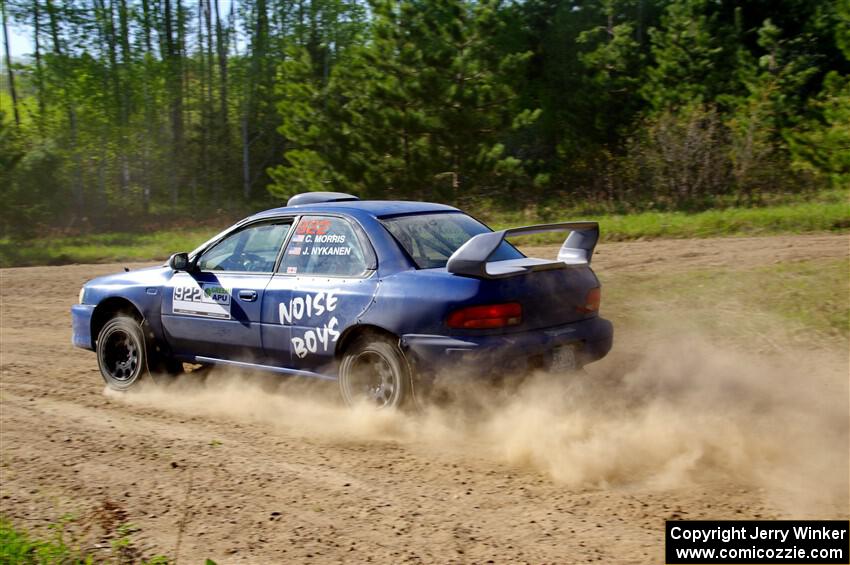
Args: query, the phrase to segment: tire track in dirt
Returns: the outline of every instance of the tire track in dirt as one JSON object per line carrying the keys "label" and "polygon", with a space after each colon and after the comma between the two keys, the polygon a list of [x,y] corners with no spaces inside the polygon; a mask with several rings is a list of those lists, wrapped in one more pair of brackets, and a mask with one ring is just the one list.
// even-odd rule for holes
{"label": "tire track in dirt", "polygon": [[[788,516],[758,484],[709,473],[686,485],[655,485],[645,482],[600,485],[559,483],[537,468],[497,457],[479,445],[464,445],[461,428],[445,430],[445,447],[434,441],[415,442],[417,430],[321,434],[322,417],[330,429],[346,427],[345,417],[329,408],[302,429],[298,418],[309,418],[310,411],[276,419],[265,411],[289,406],[261,399],[233,413],[182,407],[179,390],[173,407],[161,407],[105,396],[93,354],[70,347],[68,310],[84,280],[121,269],[119,264],[0,269],[0,512],[18,524],[49,537],[46,526],[70,511],[81,519],[67,526],[81,543],[102,557],[110,555],[109,532],[81,525],[95,509],[116,504],[140,530],[132,535],[133,544],[148,556],[163,553],[173,558],[180,524],[184,524],[179,559],[194,562],[209,556],[220,563],[380,561],[384,562],[592,562],[643,563],[662,560],[663,520],[673,517],[726,519]],[[845,234],[601,244],[594,261],[595,270],[614,277],[619,272],[651,272],[847,257],[849,239]],[[557,247],[548,246],[533,253],[554,255]],[[630,359],[611,360],[610,371]]]}

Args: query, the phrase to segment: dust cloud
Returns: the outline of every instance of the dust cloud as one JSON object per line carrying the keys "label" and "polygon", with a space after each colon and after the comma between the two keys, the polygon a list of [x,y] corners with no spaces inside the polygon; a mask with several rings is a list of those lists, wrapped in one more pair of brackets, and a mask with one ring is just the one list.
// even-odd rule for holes
{"label": "dust cloud", "polygon": [[751,354],[694,334],[653,340],[654,346],[630,353],[615,352],[607,359],[573,375],[533,374],[514,387],[498,388],[447,376],[438,383],[449,400],[427,403],[416,412],[379,411],[366,406],[345,409],[336,399],[336,385],[304,383],[264,375],[242,374],[219,368],[205,374],[190,373],[168,384],[148,384],[127,394],[107,393],[123,402],[203,417],[225,418],[264,425],[279,433],[324,438],[333,442],[395,442],[416,449],[451,451],[542,472],[557,483],[574,488],[645,487],[659,489],[686,488],[705,482],[725,481],[761,489],[779,511],[788,516],[801,517],[824,512],[847,514],[850,449],[850,416],[846,354],[812,350],[776,352],[768,356]]}

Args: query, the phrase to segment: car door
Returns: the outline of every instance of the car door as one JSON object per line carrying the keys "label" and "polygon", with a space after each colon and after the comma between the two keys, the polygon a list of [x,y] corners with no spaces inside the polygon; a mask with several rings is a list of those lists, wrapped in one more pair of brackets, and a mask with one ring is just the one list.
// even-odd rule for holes
{"label": "car door", "polygon": [[263,358],[261,323],[263,296],[277,264],[281,248],[291,228],[292,218],[251,223],[229,234],[203,251],[195,260],[193,271],[176,273],[166,286],[163,297],[162,320],[167,340],[174,353],[185,356],[248,362],[261,362]]}
{"label": "car door", "polygon": [[[283,254],[278,271],[271,280],[264,298],[269,304],[264,310],[272,318],[263,327],[266,354],[282,360],[288,354],[289,366],[297,369],[319,371],[333,363],[337,340],[347,327],[358,322],[359,318],[372,305],[378,283],[374,273],[377,265],[374,252],[361,228],[346,218],[338,216],[309,215],[300,218]],[[288,341],[285,352],[280,346],[284,338]]]}

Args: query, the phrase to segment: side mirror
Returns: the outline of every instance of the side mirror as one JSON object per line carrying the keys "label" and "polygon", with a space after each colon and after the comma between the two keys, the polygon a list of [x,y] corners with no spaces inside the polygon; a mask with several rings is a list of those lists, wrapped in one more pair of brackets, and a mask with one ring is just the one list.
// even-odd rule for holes
{"label": "side mirror", "polygon": [[188,253],[183,252],[179,253],[175,253],[171,255],[168,261],[168,266],[175,271],[188,271],[190,266],[189,258]]}

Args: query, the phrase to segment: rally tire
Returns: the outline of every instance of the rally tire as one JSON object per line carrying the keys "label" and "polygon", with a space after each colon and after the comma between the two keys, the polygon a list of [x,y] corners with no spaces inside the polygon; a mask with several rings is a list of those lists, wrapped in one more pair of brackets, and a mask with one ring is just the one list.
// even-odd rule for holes
{"label": "rally tire", "polygon": [[382,409],[394,409],[407,407],[413,403],[413,393],[410,368],[404,355],[397,344],[388,339],[376,336],[367,336],[356,341],[346,350],[341,361],[339,375],[340,394],[344,402],[350,406],[364,403]]}
{"label": "rally tire", "polygon": [[147,349],[143,331],[139,322],[136,318],[125,315],[117,315],[108,321],[98,334],[96,347],[98,364],[103,378],[107,385],[114,390],[125,391],[142,380],[148,375],[147,356]]}

